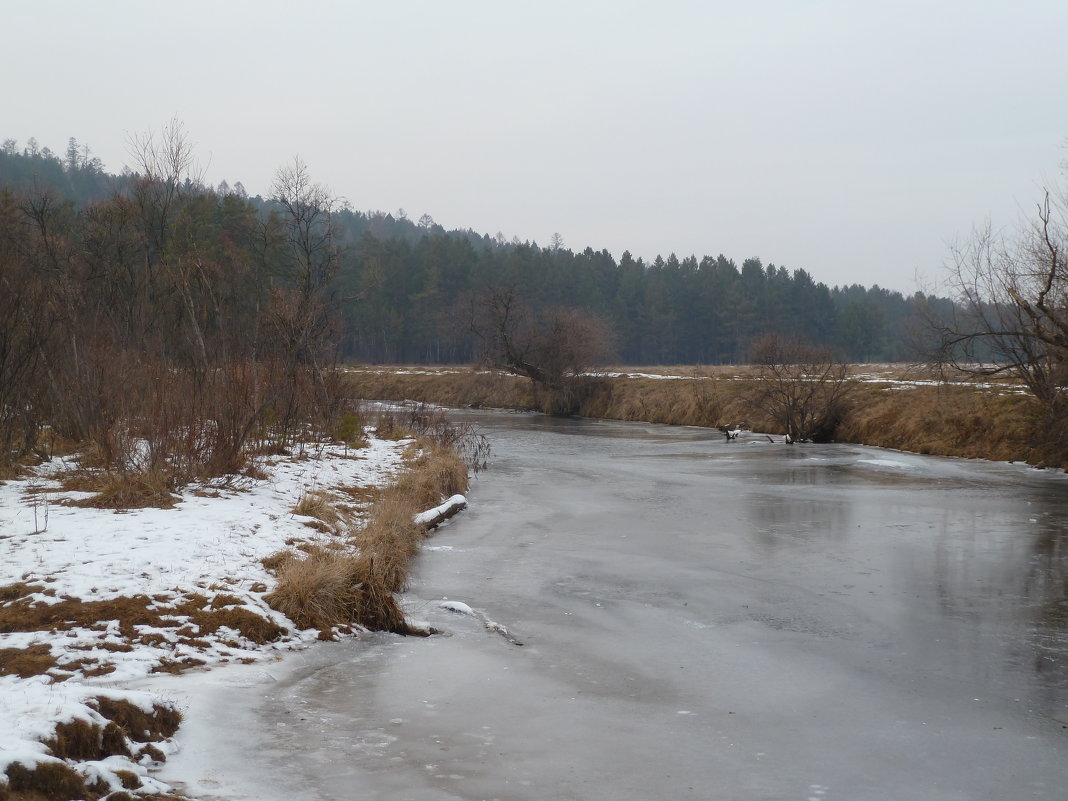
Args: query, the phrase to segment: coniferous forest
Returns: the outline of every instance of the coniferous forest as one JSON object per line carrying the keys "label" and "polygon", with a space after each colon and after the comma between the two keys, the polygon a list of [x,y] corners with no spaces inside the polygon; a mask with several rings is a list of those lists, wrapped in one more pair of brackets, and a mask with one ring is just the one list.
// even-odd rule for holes
{"label": "coniferous forest", "polygon": [[[671,253],[646,262],[625,252],[617,259],[606,250],[545,246],[467,230],[446,230],[425,214],[414,222],[405,213],[361,212],[320,191],[321,216],[315,223],[329,253],[314,289],[327,317],[330,337],[342,360],[389,363],[471,363],[478,355],[463,309],[473,296],[488,286],[510,286],[533,309],[576,307],[604,319],[614,334],[616,361],[622,364],[708,364],[745,362],[755,339],[771,332],[833,348],[851,362],[905,361],[924,355],[920,310],[929,315],[952,305],[946,300],[857,285],[829,287],[804,270],[791,270],[750,257],[740,262],[723,255],[681,256]],[[140,310],[142,314],[176,314],[179,307],[215,303],[193,314],[226,316],[233,325],[240,306],[252,326],[256,304],[294,279],[279,263],[278,236],[287,215],[277,196],[250,196],[240,183],[207,186],[189,169],[144,168],[110,175],[88,149],[72,138],[62,156],[30,140],[23,145],[9,138],[0,150],[0,215],[7,259],[63,261],[35,272],[39,280],[68,280],[77,272],[73,262],[88,260],[97,270],[78,293],[97,292],[112,314],[150,299],[160,307]],[[210,292],[198,299],[182,285],[205,287],[206,272],[189,272],[181,282],[152,275],[154,260],[170,264],[211,264]],[[147,208],[145,178],[170,182],[165,210]],[[222,300],[235,305],[225,315]]]}

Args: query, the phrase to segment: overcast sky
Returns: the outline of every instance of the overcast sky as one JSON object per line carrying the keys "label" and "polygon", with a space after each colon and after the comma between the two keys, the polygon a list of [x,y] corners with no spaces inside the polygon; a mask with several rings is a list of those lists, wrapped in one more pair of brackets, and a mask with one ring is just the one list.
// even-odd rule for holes
{"label": "overcast sky", "polygon": [[276,169],[300,154],[317,179],[359,209],[429,213],[441,224],[547,244],[555,231],[571,249],[596,248],[638,256],[708,254],[804,269],[828,284],[877,284],[908,292],[938,279],[950,242],[985,221],[1011,226],[1035,206],[1043,185],[1059,182],[1068,134],[1068,3],[1063,0],[942,0],[706,2],[307,2],[0,1],[0,72],[3,76],[0,138],[30,138],[61,153],[73,135],[116,173],[130,160],[126,140],[177,118],[183,122],[212,181],[242,181],[251,194],[266,193]]}

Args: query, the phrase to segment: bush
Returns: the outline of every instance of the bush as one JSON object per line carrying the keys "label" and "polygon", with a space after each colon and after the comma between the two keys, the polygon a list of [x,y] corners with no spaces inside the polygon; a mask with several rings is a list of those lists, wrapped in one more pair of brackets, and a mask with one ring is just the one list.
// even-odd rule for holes
{"label": "bush", "polygon": [[771,418],[794,441],[830,442],[846,411],[846,400],[853,387],[849,379],[849,366],[828,349],[770,334],[759,338],[752,349],[752,362],[758,368],[751,401]]}

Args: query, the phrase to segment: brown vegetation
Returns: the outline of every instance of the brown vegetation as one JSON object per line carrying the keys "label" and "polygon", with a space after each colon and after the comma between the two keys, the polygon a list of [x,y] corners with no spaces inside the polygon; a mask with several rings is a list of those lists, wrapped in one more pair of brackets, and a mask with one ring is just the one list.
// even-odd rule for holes
{"label": "brown vegetation", "polygon": [[17,675],[24,678],[45,673],[57,665],[55,658],[51,654],[51,647],[45,644],[36,644],[21,648],[8,648],[0,649],[0,675]]}
{"label": "brown vegetation", "polygon": [[[55,760],[90,761],[118,755],[136,758],[146,754],[160,762],[163,754],[150,743],[166,739],[175,733],[181,721],[181,714],[171,706],[155,705],[149,713],[128,701],[99,696],[88,701],[106,721],[101,724],[80,719],[58,724],[52,736],[43,742]],[[71,801],[76,798],[92,801],[108,794],[110,788],[102,781],[89,782],[86,777],[65,762],[49,760],[30,768],[15,761],[6,770],[7,785],[0,784],[0,801]],[[119,771],[118,776],[126,789],[138,789],[141,780],[131,771]]]}
{"label": "brown vegetation", "polygon": [[101,779],[88,786],[84,777],[64,762],[42,762],[31,768],[16,762],[6,768],[7,786],[0,785],[0,801],[73,801],[79,799],[94,801],[108,792],[109,788]]}
{"label": "brown vegetation", "polygon": [[[174,486],[174,479],[163,471],[150,470],[142,473],[98,473],[90,476],[88,481],[80,482],[81,487],[93,487],[94,495],[88,498],[64,501],[63,504],[76,507],[123,510],[149,507],[168,508],[175,506],[179,499],[173,492]],[[64,488],[72,488],[80,484],[72,481]]]}
{"label": "brown vegetation", "polygon": [[[873,445],[929,454],[1026,462],[1044,465],[1065,466],[1047,451],[1048,434],[1042,409],[1012,384],[980,383],[965,374],[947,374],[902,366],[860,367],[867,376],[862,383],[855,379],[832,439],[836,441]],[[709,427],[747,423],[754,430],[785,434],[779,423],[751,401],[756,379],[756,368],[727,366],[698,368],[624,368],[622,377],[592,377],[579,413],[587,417]],[[458,406],[472,405],[516,409],[534,409],[532,394],[517,377],[467,368],[351,368],[345,373],[351,391],[369,399],[393,400],[408,399]],[[670,378],[647,378],[645,374],[661,374]]]}
{"label": "brown vegetation", "polygon": [[836,439],[843,442],[854,442],[925,454],[1044,463],[1036,443],[1040,435],[1034,402],[1026,396],[1013,392],[948,385],[920,386],[908,389],[892,386],[862,385],[837,430]]}
{"label": "brown vegetation", "polygon": [[317,548],[301,557],[288,554],[275,562],[277,581],[275,590],[266,597],[267,603],[292,620],[301,628],[329,629],[336,624],[355,620],[357,578],[354,557],[348,552],[341,553],[323,548]]}
{"label": "brown vegetation", "polygon": [[952,249],[953,261],[948,281],[955,297],[949,314],[928,313],[928,324],[938,338],[936,361],[955,371],[992,378],[1008,376],[1026,388],[1034,402],[1032,415],[1042,435],[1033,438],[1038,461],[1060,464],[1068,463],[1068,264],[1064,263],[1068,247],[1068,194],[1063,186],[1046,190],[1033,219],[1015,230],[995,231],[989,224]]}
{"label": "brown vegetation", "polygon": [[[68,631],[76,628],[101,631],[101,642],[95,648],[110,654],[130,651],[130,645],[105,640],[103,631],[109,621],[117,621],[119,633],[125,640],[159,647],[171,642],[197,647],[203,644],[202,636],[216,633],[223,627],[231,629],[250,642],[260,644],[275,641],[286,633],[285,629],[255,612],[238,605],[239,599],[221,594],[211,598],[198,593],[190,593],[178,599],[153,599],[146,596],[122,597],[108,600],[88,601],[67,598],[52,604],[34,603],[30,596],[39,589],[23,583],[0,588],[0,632]],[[47,645],[39,644],[23,649],[0,649],[0,675],[10,673],[26,676],[47,673],[56,681],[67,680],[76,675],[103,675],[115,669],[103,656],[56,662]],[[160,658],[160,665],[171,672],[204,663],[200,660],[188,659],[177,661]],[[140,626],[170,630],[173,635],[169,638],[157,632],[145,634],[137,632]]]}
{"label": "brown vegetation", "polygon": [[469,301],[468,326],[480,343],[480,362],[496,369],[501,369],[530,380],[536,408],[550,414],[575,414],[580,406],[585,385],[582,375],[588,370],[607,361],[613,348],[613,333],[606,321],[585,310],[565,307],[549,308],[536,313],[521,296],[515,286],[493,286]]}
{"label": "brown vegetation", "polygon": [[848,398],[855,385],[849,380],[849,367],[827,348],[815,346],[798,340],[767,334],[757,339],[752,347],[751,358],[757,372],[750,396],[752,404],[772,419],[776,428],[784,433],[789,441],[800,442],[811,440],[818,442],[831,441],[846,411]]}
{"label": "brown vegetation", "polygon": [[274,555],[263,563],[277,575],[276,587],[264,600],[302,627],[316,627],[327,637],[331,628],[355,623],[371,629],[405,633],[422,633],[411,628],[393,595],[406,586],[409,566],[428,530],[414,521],[417,514],[467,489],[469,467],[477,468],[485,459],[485,443],[474,432],[447,423],[442,412],[419,406],[402,414],[383,414],[378,421],[380,430],[398,436],[418,434],[407,456],[408,468],[395,482],[378,492],[363,527],[349,531],[346,541],[334,543],[332,547],[314,546]]}
{"label": "brown vegetation", "polygon": [[[87,450],[82,465],[99,469],[97,496],[77,504],[110,508],[171,505],[172,491],[195,481],[248,471],[255,459],[338,427],[340,407],[333,380],[335,276],[338,256],[331,219],[334,199],[311,180],[301,162],[280,172],[273,189],[278,211],[263,215],[238,195],[216,195],[200,188],[188,137],[177,121],[154,134],[134,139],[135,170],[113,197],[79,208],[45,188],[22,192],[0,191],[0,474],[11,475],[26,458],[48,459],[58,443],[71,442]],[[339,429],[354,429],[351,417]]]}
{"label": "brown vegetation", "polygon": [[336,500],[328,493],[322,490],[310,490],[304,493],[292,510],[295,515],[313,518],[321,524],[318,529],[335,533],[347,521],[348,516],[346,512],[338,506]]}

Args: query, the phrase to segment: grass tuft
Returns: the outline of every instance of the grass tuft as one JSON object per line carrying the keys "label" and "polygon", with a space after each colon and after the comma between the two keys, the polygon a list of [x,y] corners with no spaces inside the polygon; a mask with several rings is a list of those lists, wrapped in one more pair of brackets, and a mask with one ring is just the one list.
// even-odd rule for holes
{"label": "grass tuft", "polygon": [[324,524],[328,530],[334,532],[338,531],[346,520],[346,516],[337,506],[334,499],[329,493],[319,490],[311,490],[304,493],[292,510],[293,514],[313,518]]}
{"label": "grass tuft", "polygon": [[[355,549],[304,545],[304,556],[292,551],[277,553],[262,561],[277,578],[276,587],[265,598],[268,604],[291,619],[302,628],[317,628],[324,633],[335,627],[356,623],[371,629],[411,634],[418,632],[409,625],[393,594],[405,589],[410,562],[428,532],[413,521],[417,514],[440,503],[444,499],[468,489],[468,466],[442,428],[435,427],[439,434],[419,437],[406,458],[409,467],[396,482],[377,492],[363,527],[351,533],[350,540]],[[380,418],[379,424],[400,437],[396,414]],[[318,511],[309,505],[302,514]]]}
{"label": "grass tuft", "polygon": [[174,735],[182,720],[181,713],[175,708],[160,704],[153,705],[152,709],[148,712],[126,700],[110,698],[105,696],[98,696],[90,702],[103,716],[114,723],[131,739],[138,742],[156,742],[164,740]]}
{"label": "grass tuft", "polygon": [[79,761],[98,760],[115,755],[131,756],[123,730],[112,722],[102,726],[79,719],[57,725],[53,737],[43,741],[53,756],[59,758]]}
{"label": "grass tuft", "polygon": [[264,598],[270,606],[293,620],[299,627],[325,630],[342,623],[354,621],[356,586],[359,582],[356,576],[356,560],[352,555],[327,548],[316,548],[302,558],[292,555],[278,562],[276,588]]}
{"label": "grass tuft", "polygon": [[[7,785],[0,783],[0,801],[73,801],[79,799],[94,801],[108,794],[110,789],[102,780],[87,784],[84,776],[62,760],[98,760],[117,755],[132,757],[131,743],[162,740],[173,735],[181,722],[181,714],[170,706],[156,705],[148,712],[127,701],[99,696],[88,701],[108,721],[102,725],[79,720],[58,724],[52,737],[42,742],[56,759],[42,762],[31,768],[16,762],[6,768]],[[138,776],[131,771],[116,771],[125,789],[136,789],[142,785]],[[157,761],[163,762],[165,755],[157,748],[149,743],[139,749],[137,759],[146,753]]]}
{"label": "grass tuft", "polygon": [[100,797],[100,793],[92,793],[86,784],[83,776],[63,762],[48,761],[39,763],[30,769],[17,761],[8,766],[5,772],[7,777],[7,786],[0,785],[0,801],[73,801],[77,799],[95,799]]}
{"label": "grass tuft", "polygon": [[92,497],[76,500],[65,501],[66,505],[82,508],[112,509],[119,510],[154,507],[159,508],[173,508],[181,498],[173,494],[174,479],[164,471],[151,471],[137,474],[109,473],[83,475],[75,474],[63,482],[63,489],[96,492]]}
{"label": "grass tuft", "polygon": [[18,675],[21,679],[45,673],[56,666],[57,662],[51,653],[51,648],[46,644],[36,644],[20,649],[0,648],[0,675]]}

